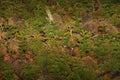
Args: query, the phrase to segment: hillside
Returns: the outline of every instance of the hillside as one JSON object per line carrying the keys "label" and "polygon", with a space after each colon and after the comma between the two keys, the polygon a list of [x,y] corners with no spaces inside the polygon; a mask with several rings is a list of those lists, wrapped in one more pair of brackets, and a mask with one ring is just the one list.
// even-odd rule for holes
{"label": "hillside", "polygon": [[0,0],[0,80],[120,80],[120,0],[63,0]]}

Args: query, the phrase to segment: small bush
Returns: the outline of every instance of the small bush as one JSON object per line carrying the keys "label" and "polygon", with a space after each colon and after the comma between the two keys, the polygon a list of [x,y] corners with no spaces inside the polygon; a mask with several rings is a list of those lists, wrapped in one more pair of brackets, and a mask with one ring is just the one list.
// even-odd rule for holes
{"label": "small bush", "polygon": [[37,75],[38,75],[38,71],[36,67],[34,66],[36,65],[26,64],[22,66],[20,70],[20,73],[25,80],[32,80],[36,79]]}
{"label": "small bush", "polygon": [[5,63],[3,66],[3,70],[2,74],[3,80],[13,80],[13,72],[12,67],[10,63]]}

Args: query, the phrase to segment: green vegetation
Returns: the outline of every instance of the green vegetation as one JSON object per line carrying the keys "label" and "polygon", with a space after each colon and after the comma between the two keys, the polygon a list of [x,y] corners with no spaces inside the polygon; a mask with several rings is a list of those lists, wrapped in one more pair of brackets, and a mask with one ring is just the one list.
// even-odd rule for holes
{"label": "green vegetation", "polygon": [[[120,0],[63,0],[0,0],[0,80],[115,80],[115,77],[119,79],[120,75],[120,8],[119,10],[120,4]],[[50,19],[53,18],[53,20]]]}
{"label": "green vegetation", "polygon": [[6,80],[13,80],[13,71],[10,63],[5,63],[7,64],[3,64],[3,70],[4,68],[2,75],[3,75],[3,79]]}

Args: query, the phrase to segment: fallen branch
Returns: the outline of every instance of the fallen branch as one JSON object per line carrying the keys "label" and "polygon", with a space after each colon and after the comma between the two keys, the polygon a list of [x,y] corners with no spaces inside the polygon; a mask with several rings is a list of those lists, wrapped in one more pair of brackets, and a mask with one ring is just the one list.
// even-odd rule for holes
{"label": "fallen branch", "polygon": [[48,6],[46,6],[46,12],[48,16],[48,18],[50,23],[54,21],[53,17]]}

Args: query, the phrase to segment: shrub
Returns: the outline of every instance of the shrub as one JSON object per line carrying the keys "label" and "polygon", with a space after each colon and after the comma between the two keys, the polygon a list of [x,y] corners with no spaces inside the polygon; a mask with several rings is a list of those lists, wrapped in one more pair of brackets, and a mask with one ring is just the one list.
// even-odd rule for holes
{"label": "shrub", "polygon": [[64,80],[95,80],[96,75],[95,75],[93,71],[87,67],[83,65],[80,58],[72,57],[69,55],[62,55],[60,56],[56,54],[56,55],[51,53],[51,54],[48,55],[48,63],[47,67],[48,73],[51,77],[51,80],[63,79]]}
{"label": "shrub", "polygon": [[2,74],[3,80],[13,80],[13,72],[12,67],[10,63],[5,63],[3,66],[3,70]]}
{"label": "shrub", "polygon": [[111,23],[117,27],[118,28],[120,28],[120,20],[119,15],[115,15],[117,14],[113,15],[110,19],[111,19]]}
{"label": "shrub", "polygon": [[93,44],[91,40],[87,39],[80,39],[78,42],[79,49],[83,52],[90,52],[92,49],[92,44]]}
{"label": "shrub", "polygon": [[119,68],[120,64],[119,61],[120,63],[119,57],[120,59],[120,54],[119,56],[120,51],[119,46],[120,48],[119,36],[120,38],[119,34],[109,34],[111,35],[107,35],[103,37],[102,37],[101,41],[99,38],[99,41],[96,42],[99,43],[95,46],[94,50],[96,54],[99,58],[99,61],[101,58],[103,63],[101,63],[99,64],[100,68],[102,68],[104,71],[109,72],[120,72]]}
{"label": "shrub", "polygon": [[95,78],[96,74],[95,76],[94,72],[87,68],[83,67],[80,68],[76,68],[74,71],[74,73],[73,71],[68,80],[96,80],[96,76]]}
{"label": "shrub", "polygon": [[35,65],[28,64],[24,64],[24,66],[23,64],[20,70],[20,73],[25,80],[32,80],[37,79],[36,76],[37,78],[38,72],[38,71],[36,67],[35,66]]}
{"label": "shrub", "polygon": [[98,32],[105,33],[106,33],[106,29],[105,26],[99,26],[98,28]]}
{"label": "shrub", "polygon": [[26,49],[29,50],[33,51],[35,54],[39,53],[42,47],[43,47],[43,42],[42,44],[41,39],[37,38],[39,39],[34,39],[30,40],[27,44]]}

